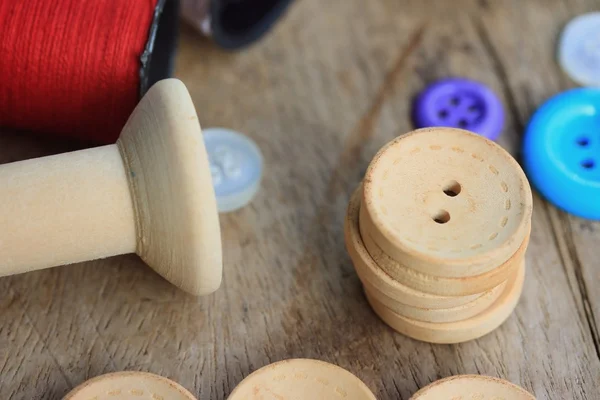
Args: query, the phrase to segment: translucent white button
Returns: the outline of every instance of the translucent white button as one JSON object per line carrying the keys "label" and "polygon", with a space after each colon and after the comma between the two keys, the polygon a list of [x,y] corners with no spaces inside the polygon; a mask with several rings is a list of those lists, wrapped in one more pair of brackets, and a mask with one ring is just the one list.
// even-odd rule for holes
{"label": "translucent white button", "polygon": [[560,39],[558,54],[559,63],[564,71],[575,81],[584,86],[600,86],[600,12],[591,12],[593,13],[584,14],[577,17],[570,21],[564,29]]}
{"label": "translucent white button", "polygon": [[235,131],[223,128],[209,128],[203,130],[203,137],[209,158],[212,178],[219,212],[231,212],[243,207],[251,201],[259,189],[263,168],[263,158],[259,148],[250,138]]}

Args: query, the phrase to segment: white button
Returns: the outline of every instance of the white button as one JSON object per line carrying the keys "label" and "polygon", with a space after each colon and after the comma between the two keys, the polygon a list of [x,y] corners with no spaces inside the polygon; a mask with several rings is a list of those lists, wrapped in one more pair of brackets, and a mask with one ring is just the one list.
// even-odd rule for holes
{"label": "white button", "polygon": [[212,178],[219,212],[231,212],[243,207],[249,203],[258,191],[263,171],[263,158],[259,148],[250,138],[237,132],[223,128],[209,128],[203,130],[203,137],[209,158]]}
{"label": "white button", "polygon": [[579,16],[570,21],[565,28],[561,36],[558,52],[559,63],[564,71],[576,82],[584,86],[600,86],[600,12],[594,12]]}

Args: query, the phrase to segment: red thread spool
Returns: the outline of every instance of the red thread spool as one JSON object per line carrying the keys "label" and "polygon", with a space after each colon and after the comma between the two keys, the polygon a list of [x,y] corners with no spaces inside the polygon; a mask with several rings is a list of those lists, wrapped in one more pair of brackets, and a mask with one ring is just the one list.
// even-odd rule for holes
{"label": "red thread spool", "polygon": [[[170,75],[170,61],[175,45],[177,2],[162,0],[21,0],[0,2],[0,107],[0,126],[46,134],[65,136],[105,143],[114,142],[140,97],[153,82]],[[154,47],[155,43],[167,47],[159,53]],[[151,57],[154,49],[159,57]]]}

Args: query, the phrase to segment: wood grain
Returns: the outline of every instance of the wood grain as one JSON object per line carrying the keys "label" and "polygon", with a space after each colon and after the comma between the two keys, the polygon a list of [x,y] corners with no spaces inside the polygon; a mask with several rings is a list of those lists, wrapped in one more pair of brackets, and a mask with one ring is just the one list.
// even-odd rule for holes
{"label": "wood grain", "polygon": [[[412,129],[409,117],[411,100],[430,80],[451,75],[466,76],[485,82],[500,95],[507,111],[507,124],[499,143],[517,157],[524,125],[537,106],[554,93],[573,86],[554,62],[555,41],[563,25],[575,15],[598,8],[597,0],[474,1],[397,0],[298,0],[268,38],[242,53],[224,53],[183,26],[176,73],[190,89],[203,127],[223,125],[244,132],[257,141],[265,156],[266,170],[262,188],[252,205],[221,218],[225,270],[222,288],[213,295],[198,299],[186,295],[149,270],[136,256],[125,256],[0,279],[0,399],[59,399],[84,380],[103,373],[124,370],[149,371],[173,379],[202,399],[223,400],[246,375],[266,364],[291,357],[317,358],[340,365],[360,377],[380,399],[406,399],[420,388],[437,379],[454,374],[480,373],[504,378],[534,393],[538,399],[600,399],[600,358],[597,321],[600,317],[599,254],[600,224],[565,215],[534,195],[534,214],[524,293],[513,315],[496,331],[478,340],[460,345],[433,345],[420,343],[393,332],[375,316],[365,299],[343,244],[343,221],[347,203],[374,153],[394,136]],[[23,134],[7,133],[0,136],[0,163],[69,150],[74,144],[39,141]]]}

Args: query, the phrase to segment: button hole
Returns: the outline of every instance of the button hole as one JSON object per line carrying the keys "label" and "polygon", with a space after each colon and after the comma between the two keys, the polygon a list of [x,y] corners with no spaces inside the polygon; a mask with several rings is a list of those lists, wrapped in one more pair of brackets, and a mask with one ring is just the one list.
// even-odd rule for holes
{"label": "button hole", "polygon": [[443,224],[447,223],[450,219],[450,214],[445,210],[439,210],[438,212],[434,214],[432,218],[435,222],[439,224]]}
{"label": "button hole", "polygon": [[577,144],[582,147],[587,147],[589,144],[589,139],[586,137],[581,137],[576,140]]}
{"label": "button hole", "polygon": [[446,110],[441,110],[438,112],[438,116],[442,119],[444,119],[448,117],[448,111]]}
{"label": "button hole", "polygon": [[468,126],[468,122],[467,120],[463,118],[458,121],[458,125],[460,128],[464,128]]}
{"label": "button hole", "polygon": [[446,195],[450,197],[454,197],[458,195],[461,191],[462,190],[461,186],[458,182],[454,181],[450,181],[449,183],[445,185],[443,190]]}
{"label": "button hole", "polygon": [[593,159],[586,159],[581,162],[581,166],[586,169],[591,169],[595,167],[595,163]]}
{"label": "button hole", "polygon": [[454,106],[458,106],[460,103],[460,98],[458,97],[452,97],[450,101],[450,104]]}
{"label": "button hole", "polygon": [[476,105],[472,105],[468,107],[467,111],[471,113],[474,113],[478,111],[478,107]]}

